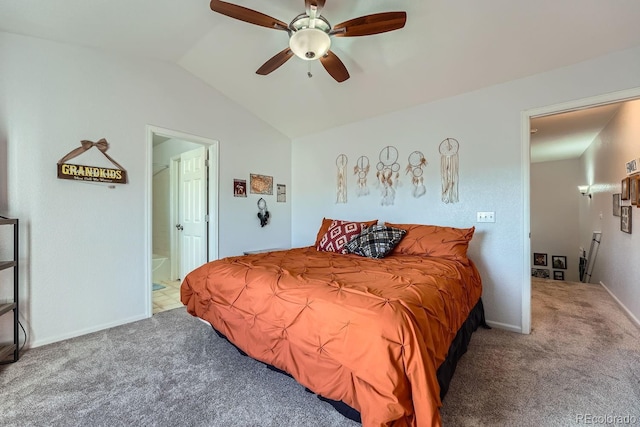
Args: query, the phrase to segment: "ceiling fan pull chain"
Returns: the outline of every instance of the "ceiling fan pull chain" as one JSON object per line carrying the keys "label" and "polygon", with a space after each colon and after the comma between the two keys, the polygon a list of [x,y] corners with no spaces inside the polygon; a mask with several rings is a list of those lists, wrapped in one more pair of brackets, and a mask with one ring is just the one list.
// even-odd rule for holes
{"label": "ceiling fan pull chain", "polygon": [[313,73],[312,75],[310,68],[311,68],[311,61],[307,61],[308,70],[307,74],[309,79],[313,77]]}

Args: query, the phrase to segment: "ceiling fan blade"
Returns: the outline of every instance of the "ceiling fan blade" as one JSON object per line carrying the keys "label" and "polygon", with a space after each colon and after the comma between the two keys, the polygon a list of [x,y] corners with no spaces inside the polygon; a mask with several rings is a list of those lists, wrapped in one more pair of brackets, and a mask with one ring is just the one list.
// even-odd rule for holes
{"label": "ceiling fan blade", "polygon": [[320,16],[322,10],[325,4],[325,0],[305,0],[305,7],[307,15],[310,15],[310,10],[311,6],[316,6],[317,8],[316,16]]}
{"label": "ceiling fan blade", "polygon": [[281,21],[257,11],[240,6],[218,0],[211,0],[210,7],[213,11],[245,22],[269,28],[288,31],[288,25]]}
{"label": "ceiling fan blade", "polygon": [[289,47],[288,47],[283,50],[275,55],[263,64],[255,73],[261,75],[266,75],[274,71],[294,56],[293,53]]}
{"label": "ceiling fan blade", "polygon": [[350,77],[348,72],[342,61],[332,52],[329,50],[326,55],[320,58],[321,63],[329,74],[338,82],[342,82],[346,80]]}
{"label": "ceiling fan blade", "polygon": [[406,12],[387,12],[368,15],[357,18],[335,25],[331,31],[331,34],[337,37],[346,37],[363,36],[377,34],[395,30],[403,28],[406,22]]}

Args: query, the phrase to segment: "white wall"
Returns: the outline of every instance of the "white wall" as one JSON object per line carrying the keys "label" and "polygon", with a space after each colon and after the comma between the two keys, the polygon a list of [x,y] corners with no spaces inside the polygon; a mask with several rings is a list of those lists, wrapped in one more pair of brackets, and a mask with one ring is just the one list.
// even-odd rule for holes
{"label": "white wall", "polygon": [[[147,124],[220,140],[219,256],[239,254],[248,247],[289,246],[291,239],[291,203],[275,203],[275,195],[265,197],[273,214],[271,224],[263,229],[259,227],[255,195],[239,201],[232,193],[233,178],[247,178],[250,172],[273,175],[276,182],[290,185],[291,142],[284,136],[177,66],[161,62],[122,56],[0,32],[0,159],[6,146],[7,183],[6,200],[0,201],[8,214],[21,219],[21,308],[31,345],[39,345],[145,317],[149,306],[150,284],[144,281],[149,262],[146,258],[145,211],[149,198],[145,184],[152,174],[147,168]],[[113,188],[56,179],[56,162],[84,139],[96,140],[103,137],[111,143],[109,154],[128,170],[130,183]],[[83,155],[79,160],[90,162],[94,158]]]}
{"label": "white wall", "polygon": [[566,270],[555,270],[564,272],[564,279],[570,281],[579,281],[579,248],[580,244],[579,219],[579,209],[582,203],[588,203],[589,199],[579,193],[577,186],[583,184],[580,172],[580,163],[578,159],[560,161],[533,163],[530,170],[531,179],[530,183],[531,239],[531,253],[547,253],[547,267],[533,265],[533,268],[549,269],[550,278],[553,278],[552,255],[566,256],[567,261]]}
{"label": "white wall", "polygon": [[[311,245],[323,216],[350,219],[378,219],[399,222],[414,222],[465,227],[477,225],[477,232],[470,246],[470,256],[478,265],[484,281],[483,297],[488,320],[497,326],[516,331],[523,330],[523,298],[527,286],[530,263],[524,249],[529,246],[528,232],[524,232],[528,214],[524,210],[528,184],[524,171],[529,162],[528,151],[523,155],[522,131],[521,112],[532,109],[640,86],[640,47],[620,52],[565,68],[362,121],[294,140],[292,178],[295,185],[293,189],[293,246]],[[427,196],[413,201],[407,194],[408,180],[403,176],[405,193],[400,194],[394,207],[381,207],[376,193],[365,199],[356,199],[353,175],[349,174],[348,204],[335,204],[336,172],[335,159],[340,152],[348,155],[350,171],[359,155],[366,155],[375,161],[381,148],[392,144],[399,149],[403,168],[410,151],[422,149],[429,162],[426,173]],[[454,137],[460,141],[460,204],[446,205],[439,201],[439,166],[438,145],[445,137]],[[492,224],[475,224],[476,211],[495,211],[497,222]],[[417,81],[414,90],[422,90]]]}
{"label": "white wall", "polygon": [[581,173],[583,182],[592,186],[593,197],[589,204],[581,204],[580,243],[588,250],[593,229],[602,231],[601,243],[594,266],[591,283],[602,283],[619,301],[635,319],[636,323],[640,324],[640,288],[638,284],[638,265],[640,265],[640,209],[634,206],[632,210],[632,235],[620,231],[620,218],[612,215],[612,194],[621,192],[621,179],[626,178],[625,163],[634,158],[640,157],[640,99],[624,103],[618,112],[581,157]]}

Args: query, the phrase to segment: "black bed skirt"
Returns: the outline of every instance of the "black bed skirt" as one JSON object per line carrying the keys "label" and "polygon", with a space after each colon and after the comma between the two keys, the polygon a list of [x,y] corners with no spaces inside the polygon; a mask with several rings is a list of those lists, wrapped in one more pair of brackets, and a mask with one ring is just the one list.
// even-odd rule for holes
{"label": "black bed skirt", "polygon": [[[482,300],[479,299],[453,340],[451,344],[446,358],[437,371],[437,377],[440,388],[440,397],[443,401],[448,390],[458,362],[462,356],[466,353],[472,334],[481,326],[487,329],[491,329],[486,323]],[[361,417],[359,412],[343,402],[330,399],[317,395],[318,398],[330,404],[340,413],[347,418],[357,422],[361,422]],[[271,365],[265,364],[269,369],[286,375],[291,377],[290,374]],[[214,328],[217,335],[229,341],[226,337]],[[247,354],[238,347],[234,345],[242,355],[247,356]],[[313,393],[313,391],[306,389],[307,392]]]}

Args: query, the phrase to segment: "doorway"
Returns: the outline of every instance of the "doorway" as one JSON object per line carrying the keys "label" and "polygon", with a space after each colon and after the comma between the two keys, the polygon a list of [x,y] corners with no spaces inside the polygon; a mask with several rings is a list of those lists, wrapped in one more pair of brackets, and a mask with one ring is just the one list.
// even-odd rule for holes
{"label": "doorway", "polygon": [[640,97],[640,89],[632,89],[599,96],[546,107],[539,108],[522,112],[521,141],[522,139],[522,159],[524,207],[524,235],[530,238],[524,240],[524,245],[522,304],[522,333],[529,334],[531,330],[531,294],[532,270],[535,266],[532,261],[531,236],[531,120],[537,118],[593,108],[634,99]]}
{"label": "doorway", "polygon": [[148,315],[182,306],[179,299],[179,289],[181,281],[188,272],[209,261],[218,257],[218,141],[171,130],[148,126],[148,166],[150,171],[147,175],[147,250],[149,265],[147,273],[149,294]]}

